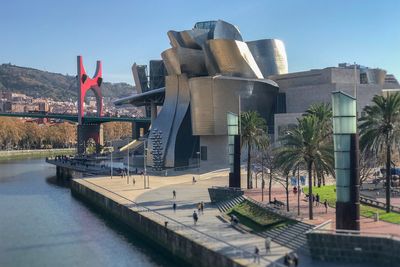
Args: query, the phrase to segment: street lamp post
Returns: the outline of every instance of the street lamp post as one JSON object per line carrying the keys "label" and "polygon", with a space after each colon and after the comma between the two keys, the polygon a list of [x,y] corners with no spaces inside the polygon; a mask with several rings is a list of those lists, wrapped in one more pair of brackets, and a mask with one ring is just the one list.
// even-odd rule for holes
{"label": "street lamp post", "polygon": [[113,153],[112,155],[113,151],[112,142],[111,140],[111,165],[110,176],[111,180],[113,176]]}
{"label": "street lamp post", "polygon": [[127,153],[127,174],[126,172],[127,178],[127,184],[129,184],[129,176],[130,172],[129,167],[129,161],[130,157],[129,152],[129,148],[128,146]]}
{"label": "street lamp post", "polygon": [[198,176],[200,176],[200,151],[198,151],[196,152],[198,160],[197,164],[197,168]]}
{"label": "street lamp post", "polygon": [[299,173],[300,167],[299,163],[297,166],[297,196],[298,212],[298,216],[300,216],[300,196],[301,192],[300,187],[300,175]]}
{"label": "street lamp post", "polygon": [[144,182],[144,189],[149,188],[149,181],[148,179],[146,183],[147,169],[147,152],[148,148],[147,150],[146,140],[144,140],[144,170],[143,174]]}
{"label": "street lamp post", "polygon": [[264,189],[265,185],[264,176],[264,155],[262,155],[262,171],[261,169],[262,173],[262,203],[264,200]]}

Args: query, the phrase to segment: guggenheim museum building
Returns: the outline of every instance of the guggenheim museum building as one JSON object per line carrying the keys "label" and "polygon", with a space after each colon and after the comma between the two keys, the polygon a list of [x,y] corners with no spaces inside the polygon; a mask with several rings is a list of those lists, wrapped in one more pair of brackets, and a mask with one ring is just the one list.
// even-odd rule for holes
{"label": "guggenheim museum building", "polygon": [[129,104],[145,108],[146,115],[152,118],[150,129],[141,132],[147,140],[147,165],[159,169],[170,168],[195,164],[199,158],[202,164],[221,167],[228,167],[228,137],[227,114],[253,110],[258,112],[267,122],[269,135],[276,139],[283,130],[296,123],[296,119],[314,102],[330,102],[332,91],[342,90],[351,93],[356,82],[362,99],[361,108],[369,103],[375,94],[380,94],[385,90],[398,90],[399,85],[394,75],[387,75],[384,70],[344,64],[334,67],[289,74],[287,57],[284,43],[277,39],[264,39],[249,41],[243,39],[238,27],[221,20],[215,21],[197,22],[191,30],[171,31],[167,33],[171,47],[161,53],[162,60],[151,60],[149,66],[133,64],[132,68],[137,94],[115,101],[116,106]]}

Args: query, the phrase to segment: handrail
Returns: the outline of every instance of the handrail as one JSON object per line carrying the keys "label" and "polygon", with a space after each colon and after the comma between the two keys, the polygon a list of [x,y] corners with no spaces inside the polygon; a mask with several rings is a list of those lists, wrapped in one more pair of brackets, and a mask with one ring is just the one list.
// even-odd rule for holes
{"label": "handrail", "polygon": [[[121,195],[106,188],[89,181],[85,178],[84,181],[89,183],[104,190],[124,199],[132,203],[135,207],[144,209],[145,211],[153,213],[160,217],[164,218],[164,223],[166,218],[167,219],[177,224],[182,228],[179,229],[189,229],[197,233],[222,243],[234,249],[235,253],[234,252],[235,257],[237,255],[236,250],[243,252],[238,254],[242,256],[244,258],[243,253],[249,256],[250,260],[254,257],[254,253],[250,252],[227,242],[209,234],[202,232],[195,228],[188,225],[182,223],[155,210],[153,210],[146,206],[129,199]],[[285,267],[282,264],[272,261],[268,259],[263,256],[258,256],[267,262],[273,265],[272,266],[272,267],[276,266],[281,267]]]}
{"label": "handrail", "polygon": [[[360,195],[360,202],[361,202],[365,204],[380,208],[382,208],[386,209],[386,203],[376,200],[375,199]],[[390,208],[391,211],[393,212],[400,213],[400,207],[395,206],[391,205]]]}
{"label": "handrail", "polygon": [[316,227],[308,231],[308,233],[316,232],[329,233],[340,235],[345,235],[364,236],[370,236],[383,237],[393,239],[399,239],[400,241],[400,234],[390,233],[380,233],[365,231],[350,230],[338,229],[322,229]]}
{"label": "handrail", "polygon": [[258,201],[250,197],[244,195],[244,198],[253,203],[259,206],[268,210],[269,211],[277,214],[288,219],[295,220],[298,218],[299,218],[296,214],[278,209],[273,208],[268,205]]}
{"label": "handrail", "polygon": [[321,229],[325,226],[331,223],[332,223],[332,219],[330,219],[314,227],[306,232],[306,233],[317,230]]}

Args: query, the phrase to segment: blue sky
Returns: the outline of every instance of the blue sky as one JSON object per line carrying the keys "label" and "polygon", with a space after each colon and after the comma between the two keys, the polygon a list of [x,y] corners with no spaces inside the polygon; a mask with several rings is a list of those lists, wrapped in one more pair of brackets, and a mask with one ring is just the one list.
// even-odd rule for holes
{"label": "blue sky", "polygon": [[119,0],[114,1],[98,0],[71,0],[67,1],[41,0],[0,0],[0,63],[10,63],[65,74],[76,75],[76,55],[83,55],[86,70],[93,74],[97,58],[103,61],[103,75],[106,81],[118,82],[123,81],[133,84],[130,69],[132,63],[147,64],[150,59],[159,59],[161,52],[170,47],[166,32],[171,29],[178,30],[190,29],[198,21],[221,19],[237,25],[246,41],[268,38],[279,38],[285,42],[290,72],[335,66],[341,62],[358,63],[366,66],[383,68],[400,78],[400,1],[392,0],[302,0],[258,1],[248,0],[212,1],[208,0],[196,1],[150,1]]}

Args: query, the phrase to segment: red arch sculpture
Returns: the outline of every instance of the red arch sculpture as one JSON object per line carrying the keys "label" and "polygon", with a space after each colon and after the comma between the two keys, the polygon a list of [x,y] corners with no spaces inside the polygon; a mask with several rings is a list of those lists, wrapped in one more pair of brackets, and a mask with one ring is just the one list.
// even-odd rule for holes
{"label": "red arch sculpture", "polygon": [[82,120],[84,116],[84,99],[87,91],[92,90],[95,94],[97,102],[97,114],[99,117],[103,116],[103,99],[101,89],[101,85],[103,80],[102,77],[102,66],[101,61],[97,61],[95,74],[93,78],[89,78],[84,68],[82,56],[77,56],[78,80],[78,120],[79,124],[82,124]]}

